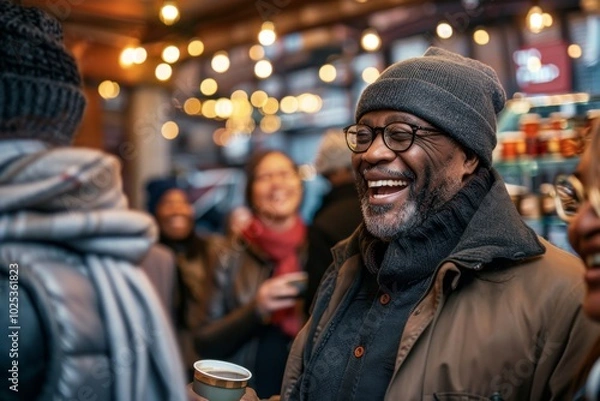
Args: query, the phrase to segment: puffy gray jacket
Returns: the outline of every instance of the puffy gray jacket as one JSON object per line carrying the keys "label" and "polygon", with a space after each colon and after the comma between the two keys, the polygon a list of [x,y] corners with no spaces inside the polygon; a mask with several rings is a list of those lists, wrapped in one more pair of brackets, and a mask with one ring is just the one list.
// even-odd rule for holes
{"label": "puffy gray jacket", "polygon": [[144,214],[127,210],[127,202],[121,190],[120,167],[116,159],[98,151],[79,149],[47,149],[43,143],[31,141],[0,141],[0,298],[1,325],[10,333],[0,336],[0,369],[10,375],[0,390],[0,399],[43,400],[186,400],[185,386],[180,357],[164,310],[145,273],[135,265],[147,251],[156,237],[156,228],[152,219]]}

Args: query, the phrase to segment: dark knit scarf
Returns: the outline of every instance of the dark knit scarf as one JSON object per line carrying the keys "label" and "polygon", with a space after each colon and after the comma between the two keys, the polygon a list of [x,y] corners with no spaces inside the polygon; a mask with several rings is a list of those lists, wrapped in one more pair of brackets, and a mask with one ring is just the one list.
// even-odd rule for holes
{"label": "dark knit scarf", "polygon": [[436,268],[443,259],[449,255],[459,242],[466,227],[478,208],[481,202],[492,186],[492,177],[488,169],[480,168],[470,181],[449,201],[437,212],[428,217],[423,223],[412,231],[400,236],[388,244],[374,237],[366,229],[361,230],[359,239],[361,251],[366,269],[375,276],[381,286],[397,289],[398,285],[405,287],[426,277],[432,275]]}
{"label": "dark knit scarf", "polygon": [[[400,335],[413,309],[426,292],[440,263],[451,254],[461,239],[469,223],[492,186],[492,177],[489,170],[481,168],[456,195],[425,219],[423,223],[409,233],[401,235],[388,243],[375,238],[361,224],[358,241],[365,268],[345,297],[330,322],[322,340],[307,360],[300,392],[308,395],[305,399],[331,400],[350,399],[383,399],[387,385],[393,376]],[[325,380],[318,372],[321,366],[315,361],[321,361],[329,355],[337,356],[329,365],[328,376]],[[369,350],[362,358],[356,358],[351,352],[358,342]],[[380,307],[379,295],[387,293],[391,296],[392,308]],[[322,311],[319,307],[313,316],[319,321]]]}
{"label": "dark knit scarf", "polygon": [[[300,248],[303,246],[306,236],[306,227],[299,215],[293,225],[288,229],[281,231],[274,230],[264,225],[258,218],[254,217],[249,225],[243,230],[242,234],[247,242],[258,249],[262,253],[268,257],[275,265],[273,273],[273,277],[289,273],[297,272],[301,270],[300,262],[298,256]],[[293,307],[273,312],[271,319],[272,323],[280,327],[283,332],[292,337],[296,335],[300,329],[303,322],[298,309]]]}

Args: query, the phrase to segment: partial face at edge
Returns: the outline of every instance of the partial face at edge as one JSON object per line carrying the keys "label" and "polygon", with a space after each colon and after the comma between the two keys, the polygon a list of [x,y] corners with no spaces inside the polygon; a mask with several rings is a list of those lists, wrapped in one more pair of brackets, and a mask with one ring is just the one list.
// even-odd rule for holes
{"label": "partial face at edge", "polygon": [[589,199],[589,189],[592,184],[591,169],[592,157],[598,157],[597,153],[598,149],[594,150],[593,146],[588,146],[574,174],[581,182],[587,191],[587,198],[581,205],[573,219],[569,224],[568,229],[568,238],[574,250],[580,255],[586,266],[586,272],[584,276],[584,280],[586,285],[586,292],[583,303],[583,309],[588,316],[595,320],[600,321],[600,218],[591,205]]}

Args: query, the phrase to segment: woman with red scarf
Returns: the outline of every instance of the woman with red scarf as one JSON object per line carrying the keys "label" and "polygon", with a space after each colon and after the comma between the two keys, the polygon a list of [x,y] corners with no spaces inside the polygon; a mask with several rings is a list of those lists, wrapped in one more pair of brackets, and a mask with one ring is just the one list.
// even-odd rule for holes
{"label": "woman with red scarf", "polygon": [[246,200],[251,213],[242,228],[234,230],[230,244],[220,252],[219,264],[214,269],[214,289],[207,313],[208,322],[197,332],[195,343],[198,353],[204,358],[216,358],[240,364],[253,371],[253,378],[250,384],[257,392],[260,398],[266,398],[279,393],[286,360],[291,342],[304,323],[300,294],[300,286],[296,285],[306,278],[301,268],[305,251],[306,227],[299,214],[299,208],[302,201],[303,189],[297,167],[290,157],[280,151],[269,150],[254,154],[247,166]]}

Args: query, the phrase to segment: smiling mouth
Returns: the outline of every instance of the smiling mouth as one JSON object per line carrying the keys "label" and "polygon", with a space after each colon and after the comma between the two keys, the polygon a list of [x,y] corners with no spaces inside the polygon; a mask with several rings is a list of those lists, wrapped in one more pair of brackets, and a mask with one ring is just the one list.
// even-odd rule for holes
{"label": "smiling mouth", "polygon": [[367,181],[368,186],[370,194],[373,198],[383,198],[390,195],[400,192],[408,186],[407,182],[403,180],[377,180],[375,181]]}
{"label": "smiling mouth", "polygon": [[596,268],[600,267],[600,253],[596,253],[586,257],[586,263],[588,267],[592,268]]}

